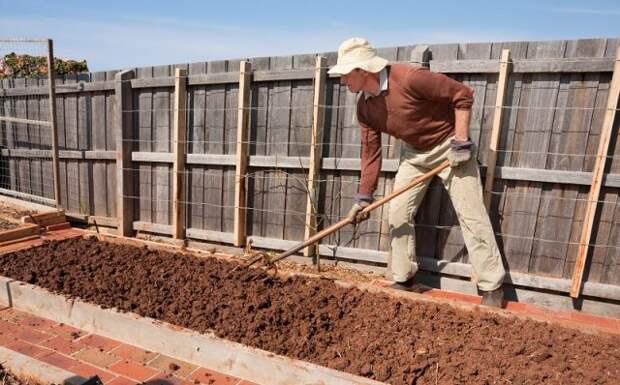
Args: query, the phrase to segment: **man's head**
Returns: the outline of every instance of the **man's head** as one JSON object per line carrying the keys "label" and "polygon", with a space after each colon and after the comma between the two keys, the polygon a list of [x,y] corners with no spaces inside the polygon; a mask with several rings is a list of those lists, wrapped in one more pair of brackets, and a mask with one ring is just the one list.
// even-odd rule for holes
{"label": "man's head", "polygon": [[343,42],[338,49],[338,53],[337,64],[328,71],[331,74],[336,74],[341,75],[341,83],[346,84],[351,92],[368,91],[372,92],[376,90],[378,86],[378,78],[377,73],[381,71],[389,62],[385,59],[377,56],[376,51],[365,38],[352,38]]}

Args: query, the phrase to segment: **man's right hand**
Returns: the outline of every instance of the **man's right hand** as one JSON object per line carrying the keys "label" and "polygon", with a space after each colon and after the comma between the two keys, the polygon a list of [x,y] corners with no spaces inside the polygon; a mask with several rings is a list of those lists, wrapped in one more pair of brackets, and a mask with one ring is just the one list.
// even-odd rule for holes
{"label": "man's right hand", "polygon": [[354,204],[349,211],[347,215],[347,219],[349,219],[353,224],[357,224],[369,218],[369,213],[360,213],[363,209],[370,205],[370,203],[365,201],[361,201]]}

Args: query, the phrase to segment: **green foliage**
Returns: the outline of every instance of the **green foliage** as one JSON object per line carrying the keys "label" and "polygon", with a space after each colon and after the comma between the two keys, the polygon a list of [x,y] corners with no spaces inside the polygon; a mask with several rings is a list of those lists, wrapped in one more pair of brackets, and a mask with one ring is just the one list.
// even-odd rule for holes
{"label": "green foliage", "polygon": [[[27,78],[46,77],[48,72],[47,63],[47,58],[43,56],[19,55],[11,52],[0,59],[0,79],[19,78]],[[88,71],[87,61],[64,60],[58,58],[54,58],[54,67],[56,75],[75,74]]]}

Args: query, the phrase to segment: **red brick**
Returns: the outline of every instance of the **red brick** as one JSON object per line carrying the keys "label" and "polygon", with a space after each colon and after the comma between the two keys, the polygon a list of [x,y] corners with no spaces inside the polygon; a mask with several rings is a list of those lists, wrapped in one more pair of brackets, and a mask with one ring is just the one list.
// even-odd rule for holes
{"label": "red brick", "polygon": [[13,308],[7,308],[9,309],[5,309],[0,312],[0,319],[11,322],[15,324],[19,324],[23,319],[28,317],[29,315],[25,313],[18,311]]}
{"label": "red brick", "polygon": [[139,384],[139,382],[125,378],[126,377],[119,376],[107,383],[106,385],[135,385]]}
{"label": "red brick", "polygon": [[43,318],[32,316],[28,316],[20,320],[19,324],[22,326],[26,326],[35,329],[39,331],[45,331],[57,324],[52,321]]}
{"label": "red brick", "polygon": [[92,334],[77,340],[83,345],[100,349],[105,352],[113,349],[120,345],[121,343],[117,341],[110,339],[97,335]]}
{"label": "red brick", "polygon": [[170,374],[164,374],[162,373],[151,378],[146,381],[145,380],[145,384],[150,385],[191,385],[194,383],[177,377]]}
{"label": "red brick", "polygon": [[27,328],[24,328],[16,335],[18,338],[35,344],[38,344],[42,342],[51,338],[52,336],[48,334],[31,329]]}
{"label": "red brick", "polygon": [[87,378],[96,375],[100,376],[99,377],[104,383],[110,381],[116,377],[115,375],[103,369],[80,362],[72,367],[68,370],[79,375]]}
{"label": "red brick", "polygon": [[63,338],[59,336],[57,336],[41,343],[40,345],[44,346],[56,351],[69,355],[71,355],[83,349],[84,345],[78,342],[70,341]]}
{"label": "red brick", "polygon": [[154,369],[146,367],[138,363],[128,360],[123,360],[113,365],[111,365],[109,369],[113,372],[127,377],[134,380],[143,381],[161,372]]}
{"label": "red brick", "polygon": [[10,335],[15,336],[22,330],[17,325],[11,322],[3,320],[0,320],[0,333],[4,335]]}
{"label": "red brick", "polygon": [[112,355],[108,353],[102,352],[97,348],[87,348],[73,355],[73,357],[77,359],[94,365],[99,367],[104,368],[108,367],[117,362],[121,360],[119,357]]}
{"label": "red brick", "polygon": [[70,341],[82,337],[88,333],[64,324],[57,324],[49,330],[49,333],[56,335],[66,340]]}
{"label": "red brick", "polygon": [[47,227],[47,231],[53,231],[58,230],[71,228],[69,222],[64,222],[62,223],[53,224],[48,226]]}
{"label": "red brick", "polygon": [[16,341],[16,337],[15,337],[11,334],[2,334],[2,332],[0,332],[0,346],[5,346],[12,343]]}
{"label": "red brick", "polygon": [[38,360],[42,361],[54,366],[62,368],[66,370],[70,370],[70,368],[80,363],[78,361],[64,355],[54,352],[51,353],[44,356],[38,357]]}
{"label": "red brick", "polygon": [[137,347],[125,344],[121,344],[121,345],[114,349],[109,352],[123,359],[134,361],[143,364],[147,363],[157,357],[158,353],[151,352]]}
{"label": "red brick", "polygon": [[53,352],[51,350],[34,345],[24,341],[18,340],[5,346],[10,349],[18,352],[28,356],[37,358],[48,354]]}
{"label": "red brick", "polygon": [[199,368],[194,372],[192,374],[189,378],[190,381],[198,381],[201,383],[211,385],[233,385],[238,383],[240,379],[233,377],[229,376],[203,368]]}
{"label": "red brick", "polygon": [[[147,364],[149,366],[158,369],[165,373],[172,373],[179,377],[186,377],[195,370],[197,369],[197,366],[190,364],[186,362],[174,359],[170,357],[164,355],[160,355],[155,359]],[[173,370],[170,368],[171,364],[174,364],[179,369]]]}

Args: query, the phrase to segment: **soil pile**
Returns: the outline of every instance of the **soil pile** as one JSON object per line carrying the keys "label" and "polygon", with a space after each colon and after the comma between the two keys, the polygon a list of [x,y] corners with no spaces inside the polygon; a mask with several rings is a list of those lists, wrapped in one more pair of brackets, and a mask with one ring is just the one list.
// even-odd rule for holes
{"label": "soil pile", "polygon": [[261,270],[240,268],[232,272],[235,263],[219,260],[84,239],[53,241],[37,248],[0,256],[0,274],[107,307],[133,312],[203,332],[210,330],[220,337],[284,355],[394,384],[514,384],[617,384],[620,377],[620,337],[588,335],[553,325],[455,309],[450,306],[396,299],[351,288],[343,288],[329,280],[297,277],[283,279],[273,278]]}

